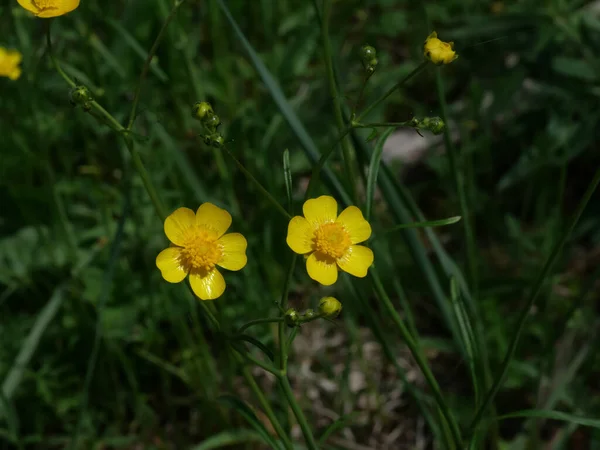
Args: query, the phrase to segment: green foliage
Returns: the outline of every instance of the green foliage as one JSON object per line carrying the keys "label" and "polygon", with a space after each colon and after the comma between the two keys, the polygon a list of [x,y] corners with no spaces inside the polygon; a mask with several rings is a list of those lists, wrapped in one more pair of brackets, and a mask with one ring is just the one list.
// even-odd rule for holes
{"label": "green foliage", "polygon": [[[381,0],[332,2],[328,37],[333,59],[326,65],[321,33],[322,1],[187,1],[176,13],[148,66],[145,82],[139,85],[140,70],[174,3],[168,0],[110,2],[84,0],[76,11],[52,21],[53,56],[80,88],[72,89],[52,66],[45,37],[49,21],[33,18],[14,2],[0,6],[1,45],[24,54],[20,80],[0,79],[0,401],[0,448],[264,448],[301,446],[295,423],[311,429],[321,448],[390,447],[422,437],[452,449],[455,430],[474,448],[540,448],[552,441],[555,449],[576,448],[577,439],[598,447],[600,368],[598,356],[598,260],[600,217],[596,192],[570,235],[565,232],[600,163],[596,142],[599,121],[600,24],[592,1],[475,1],[419,2]],[[168,245],[155,206],[159,201],[169,213],[182,205],[194,209],[209,200],[233,215],[233,227],[248,239],[248,264],[243,271],[226,273],[226,294],[212,303],[199,303],[184,286],[165,283],[154,263],[157,254]],[[345,276],[329,289],[310,281],[300,257],[286,276],[290,252],[285,240],[289,212],[300,213],[310,179],[313,198],[326,192],[344,206],[356,203],[371,220],[378,285]],[[284,311],[317,309],[319,299],[330,294],[342,301],[343,311],[333,324],[317,319],[282,331]],[[423,39],[434,29],[444,41],[454,41],[460,59],[443,68],[421,67]],[[405,348],[409,334],[442,390],[438,399]],[[221,126],[200,124],[189,114],[196,102],[210,102]],[[432,127],[416,127],[416,117],[444,121],[447,143],[431,136]],[[472,430],[474,417],[504,367],[507,375]],[[378,68],[366,77],[360,48],[369,43]],[[119,130],[94,104],[100,105],[125,129],[136,98],[139,102],[131,131]],[[350,127],[351,111],[356,111],[366,128]],[[348,129],[336,127],[336,103]],[[242,335],[231,332],[257,319]],[[346,177],[348,164],[355,169],[356,179]],[[331,100],[331,80],[340,95]],[[425,137],[411,145],[419,129]],[[555,254],[547,273],[540,271]],[[522,323],[520,341],[513,340]]]}

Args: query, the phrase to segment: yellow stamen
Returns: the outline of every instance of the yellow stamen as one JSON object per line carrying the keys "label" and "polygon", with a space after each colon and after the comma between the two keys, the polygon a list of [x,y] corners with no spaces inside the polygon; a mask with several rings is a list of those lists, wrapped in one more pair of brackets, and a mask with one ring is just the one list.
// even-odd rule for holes
{"label": "yellow stamen", "polygon": [[205,227],[194,227],[187,230],[187,236],[181,252],[182,258],[182,263],[189,268],[198,269],[209,271],[213,269],[218,262],[222,259],[223,255],[222,246],[217,242],[218,236],[216,233]]}
{"label": "yellow stamen", "polygon": [[335,259],[340,258],[346,253],[351,244],[350,236],[343,225],[335,222],[329,222],[319,226],[315,232],[313,241],[314,243],[314,250]]}

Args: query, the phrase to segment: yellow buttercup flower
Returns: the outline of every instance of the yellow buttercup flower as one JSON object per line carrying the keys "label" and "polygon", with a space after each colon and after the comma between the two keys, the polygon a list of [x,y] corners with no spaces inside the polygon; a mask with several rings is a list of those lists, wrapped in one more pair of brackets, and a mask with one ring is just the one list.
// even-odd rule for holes
{"label": "yellow buttercup flower", "polygon": [[356,206],[349,206],[338,217],[337,212],[338,206],[336,200],[330,196],[322,196],[316,199],[309,199],[304,203],[303,208],[304,217],[299,216],[293,217],[289,224],[286,242],[293,252],[307,256],[306,266],[309,276],[323,285],[331,285],[336,282],[338,275],[338,268],[357,277],[365,277],[374,259],[373,253],[369,248],[356,244],[366,241],[371,235],[371,226],[364,218],[361,211]]}
{"label": "yellow buttercup flower", "polygon": [[188,274],[191,287],[196,295],[203,300],[210,300],[215,299],[222,295],[226,286],[224,278],[216,266],[235,271],[241,270],[247,263],[246,251],[247,242],[243,235],[236,233],[225,234],[232,221],[231,215],[226,211],[210,203],[202,203],[195,214],[190,208],[179,208],[166,218],[164,225],[165,234],[172,244],[169,248],[162,251],[156,258],[156,264],[165,280],[171,283],[177,283],[183,281]]}
{"label": "yellow buttercup flower", "polygon": [[33,13],[38,17],[43,18],[48,18],[60,16],[71,12],[79,6],[80,0],[17,0],[19,4],[25,9]]}
{"label": "yellow buttercup flower", "polygon": [[15,80],[19,78],[21,74],[21,69],[19,65],[22,59],[22,55],[18,51],[10,50],[0,47],[0,76],[8,77],[12,80]]}
{"label": "yellow buttercup flower", "polygon": [[436,65],[448,64],[459,57],[453,49],[454,43],[441,41],[437,36],[437,34],[434,30],[427,38],[424,44],[424,56]]}

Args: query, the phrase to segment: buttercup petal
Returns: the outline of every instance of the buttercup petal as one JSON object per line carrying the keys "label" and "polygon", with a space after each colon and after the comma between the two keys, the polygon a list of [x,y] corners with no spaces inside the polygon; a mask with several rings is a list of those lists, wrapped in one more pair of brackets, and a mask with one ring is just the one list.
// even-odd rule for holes
{"label": "buttercup petal", "polygon": [[18,3],[25,9],[31,12],[41,18],[47,18],[60,16],[71,12],[79,6],[80,0],[18,0]]}
{"label": "buttercup petal", "polygon": [[371,226],[365,219],[360,209],[355,206],[349,206],[340,214],[336,221],[337,222],[343,225],[347,232],[349,233],[352,244],[354,244],[366,241],[371,236]]}
{"label": "buttercup petal", "polygon": [[196,213],[196,225],[204,226],[212,230],[220,237],[225,234],[225,233],[232,223],[232,217],[227,211],[211,203],[203,203],[198,209]]}
{"label": "buttercup petal", "polygon": [[364,246],[358,245],[352,245],[348,250],[348,252],[341,258],[337,260],[337,265],[344,271],[354,276],[362,278],[366,276],[368,269],[373,264],[374,256],[372,250]]}
{"label": "buttercup petal", "polygon": [[333,197],[324,195],[314,199],[310,199],[305,202],[303,206],[303,212],[305,217],[311,225],[335,221],[337,217],[337,208],[338,206],[336,201]]}
{"label": "buttercup petal", "polygon": [[288,225],[288,229],[286,241],[288,245],[295,253],[304,254],[311,252],[313,250],[312,243],[314,228],[304,217],[298,216],[294,216],[290,221]]}
{"label": "buttercup petal", "polygon": [[166,219],[164,223],[164,231],[168,239],[174,244],[179,246],[183,246],[187,235],[187,230],[195,225],[195,217],[194,213],[191,209],[182,207],[177,209],[170,215]]}
{"label": "buttercup petal", "polygon": [[337,281],[338,275],[338,269],[334,260],[323,256],[316,252],[315,252],[310,255],[306,261],[306,268],[309,275],[312,279],[326,286],[332,285]]}
{"label": "buttercup petal", "polygon": [[236,271],[241,270],[247,264],[247,258],[246,254],[247,242],[244,236],[239,233],[231,233],[223,235],[217,242],[217,243],[221,245],[223,254],[221,261],[217,263],[219,266],[229,270]]}
{"label": "buttercup petal", "polygon": [[202,300],[210,300],[215,299],[221,296],[225,290],[226,284],[222,274],[215,268],[208,272],[191,272],[189,278],[190,284],[195,294]]}
{"label": "buttercup petal", "polygon": [[187,276],[188,272],[186,268],[181,263],[180,256],[181,248],[177,247],[170,247],[160,252],[156,259],[156,266],[160,269],[162,277],[167,281],[171,283],[177,283],[182,281]]}

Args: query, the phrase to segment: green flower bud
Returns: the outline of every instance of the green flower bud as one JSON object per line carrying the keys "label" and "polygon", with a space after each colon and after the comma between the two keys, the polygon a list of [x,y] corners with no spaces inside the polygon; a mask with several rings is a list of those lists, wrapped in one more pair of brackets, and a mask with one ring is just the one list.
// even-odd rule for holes
{"label": "green flower bud", "polygon": [[192,110],[192,117],[198,120],[204,120],[207,115],[208,114],[213,112],[211,104],[207,102],[196,102],[193,107]]}
{"label": "green flower bud", "polygon": [[315,313],[313,309],[307,309],[302,315],[302,320],[305,321],[309,321],[314,319],[315,317]]}
{"label": "green flower bud", "polygon": [[211,145],[216,148],[219,148],[223,146],[224,144],[224,138],[219,134],[217,135],[212,137],[212,140]]}
{"label": "green flower bud", "polygon": [[342,309],[342,305],[336,298],[332,297],[325,297],[320,300],[319,305],[319,313],[324,315],[330,318],[334,318],[338,316]]}
{"label": "green flower bud", "polygon": [[207,129],[211,131],[215,131],[216,129],[220,124],[220,118],[215,114],[211,112],[213,111],[207,113],[202,121],[204,125]]}
{"label": "green flower bud", "polygon": [[436,116],[437,117],[427,117],[423,119],[420,123],[419,128],[427,130],[432,132],[433,134],[438,135],[444,132],[445,128],[445,124],[441,118]]}
{"label": "green flower bud", "polygon": [[299,314],[298,313],[295,309],[291,308],[285,312],[284,317],[284,321],[287,326],[292,328],[298,325],[300,320]]}
{"label": "green flower bud", "polygon": [[360,57],[363,62],[368,62],[376,58],[376,52],[375,48],[367,44],[368,45],[363,45],[360,50]]}
{"label": "green flower bud", "polygon": [[76,105],[84,105],[89,102],[93,101],[92,96],[88,88],[82,85],[78,85],[71,89],[69,95],[71,104]]}
{"label": "green flower bud", "polygon": [[360,57],[364,68],[366,72],[370,75],[374,72],[378,63],[378,60],[376,56],[376,52],[375,48],[369,45],[362,45],[360,52]]}

